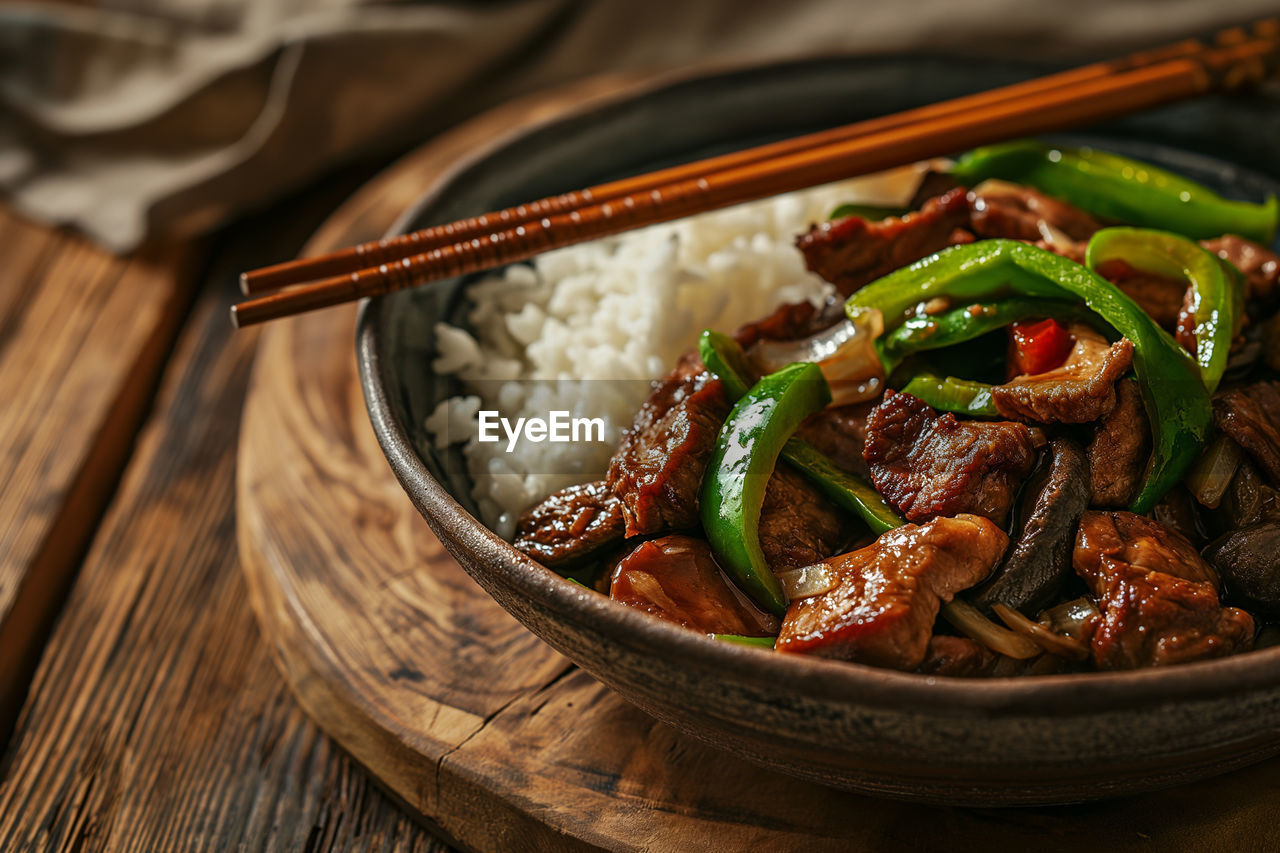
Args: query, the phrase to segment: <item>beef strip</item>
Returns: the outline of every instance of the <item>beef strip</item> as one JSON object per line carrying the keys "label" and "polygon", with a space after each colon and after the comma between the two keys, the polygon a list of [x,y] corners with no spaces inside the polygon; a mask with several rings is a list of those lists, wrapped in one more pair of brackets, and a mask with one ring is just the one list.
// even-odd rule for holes
{"label": "beef strip", "polygon": [[524,513],[517,522],[514,547],[552,569],[570,569],[598,556],[609,547],[621,541],[625,532],[621,502],[611,494],[605,482],[599,481],[570,487],[555,493]]}
{"label": "beef strip", "polygon": [[868,417],[864,455],[877,490],[910,521],[922,521],[936,516],[975,513],[1003,523],[1021,483],[1035,462],[1031,432],[1023,423],[960,421],[951,413],[940,414],[915,396],[889,391]]}
{"label": "beef strip", "polygon": [[952,244],[954,232],[968,223],[969,205],[964,188],[957,187],[929,201],[917,212],[873,222],[854,216],[811,226],[809,231],[797,238],[797,246],[804,256],[807,268],[835,285],[841,294],[847,296],[867,284],[895,270]]}
{"label": "beef strip", "polygon": [[1228,655],[1251,649],[1254,631],[1253,619],[1244,611],[1220,605],[1216,574],[1188,541],[1175,532],[1147,518],[1130,513],[1090,511],[1082,519],[1073,556],[1075,571],[1085,580],[1097,600],[1103,615],[1090,643],[1094,662],[1100,669],[1109,670],[1171,664]]}
{"label": "beef strip", "polygon": [[929,169],[921,179],[912,198],[907,205],[908,209],[917,210],[924,206],[929,200],[943,195],[954,189],[963,186],[948,172],[941,172]]}
{"label": "beef strip", "polygon": [[946,635],[935,635],[929,640],[924,660],[917,671],[925,674],[955,677],[1002,677],[1052,674],[1064,671],[1065,665],[1063,659],[1045,653],[1025,660],[1020,660],[996,653],[974,640],[968,638]]}
{"label": "beef strip", "polygon": [[993,523],[979,516],[961,515],[954,518],[938,518],[921,525],[910,524],[882,534],[876,542],[864,548],[826,561],[824,565],[836,575],[837,585],[822,594],[792,601],[784,618],[776,647],[779,652],[810,654],[911,671],[922,663],[940,606],[958,592],[980,582],[1003,553],[1008,537]]}
{"label": "beef strip", "polygon": [[1098,266],[1097,272],[1136,302],[1159,326],[1172,332],[1177,325],[1188,289],[1185,282],[1136,269],[1122,259],[1111,259]]}
{"label": "beef strip", "polygon": [[1201,246],[1235,265],[1245,275],[1248,301],[1274,302],[1280,290],[1280,256],[1268,248],[1235,235],[1228,234],[1214,239],[1202,241]]}
{"label": "beef strip", "polygon": [[614,600],[699,632],[732,634],[744,636],[772,636],[779,626],[776,618],[759,610],[730,582],[715,562],[709,545],[703,540],[683,535],[670,535],[641,543],[618,563],[612,573],[609,595]]}
{"label": "beef strip", "polygon": [[1096,507],[1116,507],[1128,505],[1146,468],[1151,446],[1151,436],[1149,423],[1137,384],[1133,379],[1124,379],[1116,386],[1117,404],[1099,423],[1087,448],[1088,468],[1092,491],[1092,505]]}
{"label": "beef strip", "polygon": [[789,341],[803,339],[826,329],[844,319],[843,300],[832,298],[819,307],[807,301],[783,304],[763,318],[739,327],[733,334],[734,339],[746,350],[760,341]]}
{"label": "beef strip", "polygon": [[732,408],[719,380],[703,368],[695,355],[688,355],[674,371],[661,381],[643,404],[610,461],[607,477],[608,488],[620,499],[627,537],[693,527],[699,522],[698,496],[702,478],[720,428]]}
{"label": "beef strip", "polygon": [[1030,615],[1045,606],[1059,591],[1071,572],[1071,554],[1078,522],[1090,501],[1087,458],[1079,446],[1067,438],[1057,437],[1050,442],[1023,492],[1012,532],[1015,540],[1003,562],[972,598],[973,603],[987,609],[999,602]]}
{"label": "beef strip", "polygon": [[981,238],[1007,238],[1033,242],[1043,241],[1057,245],[1064,235],[1071,242],[1085,242],[1103,226],[1087,213],[1029,187],[997,180],[989,180],[978,185],[968,195],[971,210],[970,229]]}
{"label": "beef strip", "polygon": [[863,457],[868,417],[875,405],[874,401],[827,408],[807,418],[798,429],[795,435],[809,442],[843,469],[864,477],[868,475],[867,465]]}
{"label": "beef strip", "polygon": [[798,472],[784,464],[780,464],[771,477],[766,489],[758,526],[760,545],[769,566],[776,571],[810,565],[828,557],[847,541],[848,524],[844,514],[826,500],[816,488]]}
{"label": "beef strip", "polygon": [[[1087,547],[1093,554],[1092,559],[1108,559],[1121,562],[1135,569],[1172,575],[1186,580],[1207,583],[1217,592],[1218,579],[1216,573],[1201,557],[1194,545],[1175,531],[1149,518],[1126,511],[1091,511],[1082,516],[1081,531],[1088,525],[1090,538]],[[1082,555],[1079,551],[1082,540],[1077,537],[1077,552],[1073,558],[1078,571]]]}
{"label": "beef strip", "polygon": [[1273,485],[1280,485],[1280,382],[1263,382],[1219,392],[1213,398],[1214,421],[1218,429],[1230,437],[1249,453]]}
{"label": "beef strip", "polygon": [[1071,324],[1069,328],[1075,341],[1067,360],[1059,367],[1044,373],[1018,376],[1006,384],[994,387],[991,393],[996,409],[1005,417],[1045,423],[1083,423],[1096,420],[1110,412],[1116,404],[1116,383],[1132,366],[1133,344],[1125,338],[1109,345],[1103,337],[1084,324]]}

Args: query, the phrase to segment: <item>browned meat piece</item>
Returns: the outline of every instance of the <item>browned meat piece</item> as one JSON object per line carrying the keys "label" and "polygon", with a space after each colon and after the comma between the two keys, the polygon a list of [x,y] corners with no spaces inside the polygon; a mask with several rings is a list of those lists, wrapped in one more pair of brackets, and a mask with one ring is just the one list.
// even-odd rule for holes
{"label": "browned meat piece", "polygon": [[1203,247],[1235,265],[1245,275],[1247,286],[1247,299],[1269,302],[1275,298],[1280,287],[1280,256],[1267,248],[1235,235],[1229,234],[1200,242]]}
{"label": "browned meat piece", "polygon": [[720,428],[731,407],[719,380],[703,369],[695,354],[684,358],[679,366],[661,381],[642,406],[611,459],[606,480],[611,491],[620,499],[626,536],[649,535],[667,530],[694,527],[698,522],[698,498],[702,477]]}
{"label": "browned meat piece", "polygon": [[797,246],[803,254],[807,268],[833,283],[845,297],[867,284],[897,269],[951,245],[953,232],[968,224],[969,205],[963,188],[956,188],[926,203],[918,212],[873,223],[856,216],[811,226],[809,231],[797,238]]}
{"label": "browned meat piece", "polygon": [[922,663],[940,606],[959,592],[981,581],[1002,555],[1008,538],[994,523],[978,516],[962,515],[955,518],[939,518],[922,525],[906,525],[881,535],[874,544],[824,562],[837,578],[837,585],[823,594],[792,601],[782,624],[776,649],[783,652],[811,654],[912,671]]}
{"label": "browned meat piece", "polygon": [[[1217,591],[1218,578],[1212,567],[1202,559],[1197,549],[1177,532],[1149,518],[1125,511],[1091,511],[1082,516],[1080,537],[1089,528],[1089,547],[1094,553],[1092,559],[1111,559],[1141,570],[1165,573],[1187,580],[1208,583]],[[1083,540],[1078,536],[1076,553],[1073,559],[1079,573]]]}
{"label": "browned meat piece", "polygon": [[1067,359],[1061,366],[1044,373],[1018,376],[1008,383],[992,388],[992,399],[998,411],[1006,417],[1045,423],[1083,423],[1096,420],[1110,412],[1116,404],[1116,383],[1132,366],[1133,344],[1125,338],[1109,345],[1102,336],[1084,324],[1071,324],[1069,330],[1076,341]]}
{"label": "browned meat piece", "polygon": [[1216,427],[1234,440],[1249,453],[1273,485],[1280,485],[1280,382],[1261,382],[1220,392],[1213,397],[1214,418]]}
{"label": "browned meat piece", "polygon": [[1073,556],[1075,571],[1087,582],[1104,614],[1091,642],[1093,660],[1100,669],[1127,669],[1184,662],[1223,656],[1251,649],[1254,631],[1253,620],[1246,612],[1219,604],[1216,573],[1184,538],[1158,523],[1130,512],[1087,512],[1082,519]]}
{"label": "browned meat piece", "polygon": [[611,494],[603,480],[570,487],[554,494],[525,512],[517,523],[514,547],[551,568],[571,568],[600,555],[603,550],[623,540],[624,527],[621,503]]}
{"label": "browned meat piece", "polygon": [[1031,432],[1023,423],[960,421],[951,413],[940,414],[915,396],[889,391],[868,417],[864,454],[876,489],[910,521],[921,521],[937,516],[975,513],[1002,523],[1023,480],[1035,463]]}
{"label": "browned meat piece", "polygon": [[934,171],[930,169],[923,176],[912,198],[907,205],[909,209],[918,210],[931,200],[962,186],[950,173]]}
{"label": "browned meat piece", "polygon": [[784,464],[777,467],[767,486],[759,521],[759,537],[762,550],[770,567],[776,570],[802,567],[821,561],[848,542],[847,521],[842,512],[828,501],[800,474]]}
{"label": "browned meat piece", "polygon": [[710,547],[705,541],[682,535],[670,535],[640,544],[615,567],[611,578],[610,597],[614,600],[699,632],[732,634],[744,636],[769,636],[776,633],[778,625],[776,618],[759,610],[725,576],[714,560]]}
{"label": "browned meat piece", "polygon": [[971,210],[970,227],[980,238],[1007,238],[1035,242],[1043,240],[1055,245],[1063,242],[1063,236],[1074,242],[1086,241],[1103,226],[1090,215],[1064,202],[1041,193],[1029,187],[990,179],[975,187],[968,195]]}
{"label": "browned meat piece", "polygon": [[1162,328],[1171,331],[1176,327],[1188,288],[1184,282],[1136,269],[1123,260],[1115,259],[1101,264],[1097,271],[1102,277],[1110,281],[1133,300]]}
{"label": "browned meat piece", "polygon": [[765,317],[742,326],[734,332],[733,337],[745,350],[760,341],[770,340],[777,341],[800,340],[823,330],[844,318],[842,301],[833,299],[820,308],[807,301],[782,305]]}
{"label": "browned meat piece", "polygon": [[918,671],[925,674],[955,677],[1001,677],[1052,674],[1063,671],[1065,664],[1061,658],[1046,654],[1025,660],[1019,660],[994,652],[972,639],[947,635],[934,635],[929,641],[925,658]]}
{"label": "browned meat piece", "polygon": [[1133,379],[1124,379],[1116,386],[1117,400],[1113,410],[1102,418],[1087,449],[1092,490],[1092,505],[1098,507],[1117,507],[1127,505],[1145,472],[1151,445],[1151,436],[1149,423],[1137,384]]}
{"label": "browned meat piece", "polygon": [[795,434],[812,444],[844,470],[864,476],[868,474],[867,466],[863,456],[868,416],[876,403],[866,402],[825,409],[805,420]]}

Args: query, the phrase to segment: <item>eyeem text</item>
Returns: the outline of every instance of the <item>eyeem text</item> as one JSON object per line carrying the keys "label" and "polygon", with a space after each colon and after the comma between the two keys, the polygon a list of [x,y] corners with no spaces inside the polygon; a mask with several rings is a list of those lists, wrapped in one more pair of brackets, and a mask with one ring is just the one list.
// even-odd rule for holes
{"label": "eyeem text", "polygon": [[505,452],[513,452],[518,441],[523,440],[539,443],[546,441],[557,442],[604,441],[605,425],[603,418],[574,418],[568,410],[554,410],[548,413],[548,418],[517,418],[514,423],[495,410],[479,410],[478,441],[483,442],[500,442],[504,433],[507,443]]}

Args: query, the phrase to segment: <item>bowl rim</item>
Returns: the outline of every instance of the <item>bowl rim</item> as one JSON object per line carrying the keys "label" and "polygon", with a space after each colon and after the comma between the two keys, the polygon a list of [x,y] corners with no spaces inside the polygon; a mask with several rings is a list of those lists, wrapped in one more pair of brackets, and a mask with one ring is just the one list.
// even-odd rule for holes
{"label": "bowl rim", "polygon": [[[361,300],[355,329],[359,378],[375,435],[397,479],[419,511],[447,545],[450,536],[501,585],[625,650],[679,659],[682,666],[747,685],[768,685],[770,692],[793,691],[807,699],[936,715],[999,715],[1031,713],[1051,717],[1094,713],[1180,701],[1214,701],[1280,685],[1280,646],[1213,660],[1128,671],[978,679],[929,675],[878,668],[862,664],[791,655],[714,640],[627,607],[566,580],[514,548],[467,511],[425,467],[383,384],[384,337],[380,333],[392,304],[387,296]],[[612,107],[679,88],[799,65],[834,61],[869,62],[910,58],[910,54],[868,57],[830,54],[796,60],[717,64],[651,77],[492,139],[436,176],[388,230],[387,237],[402,233],[424,209],[446,194],[467,170],[526,135]],[[1172,157],[1218,163],[1222,161],[1182,149],[1152,144]]]}

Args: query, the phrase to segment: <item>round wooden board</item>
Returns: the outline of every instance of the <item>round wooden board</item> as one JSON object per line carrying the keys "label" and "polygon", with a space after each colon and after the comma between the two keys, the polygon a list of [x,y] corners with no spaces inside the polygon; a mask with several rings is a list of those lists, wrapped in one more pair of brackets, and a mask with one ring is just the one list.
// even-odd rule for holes
{"label": "round wooden board", "polygon": [[[1076,807],[1011,811],[936,808],[875,800],[792,780],[706,747],[635,710],[531,635],[468,579],[419,517],[384,461],[365,414],[353,353],[354,308],[350,306],[273,324],[262,334],[240,435],[237,538],[252,601],[282,671],[305,710],[415,813],[467,849],[488,850],[565,848],[771,850],[1078,848],[1082,838],[1096,848],[1263,850],[1280,814],[1280,763],[1272,761],[1206,783],[1133,799]],[[379,236],[428,184],[498,138],[597,99],[621,97],[646,83],[635,78],[599,78],[496,109],[419,149],[370,183],[332,216],[307,248],[312,254]]]}

